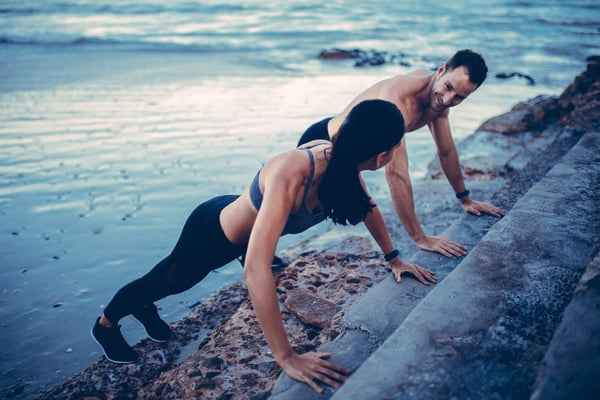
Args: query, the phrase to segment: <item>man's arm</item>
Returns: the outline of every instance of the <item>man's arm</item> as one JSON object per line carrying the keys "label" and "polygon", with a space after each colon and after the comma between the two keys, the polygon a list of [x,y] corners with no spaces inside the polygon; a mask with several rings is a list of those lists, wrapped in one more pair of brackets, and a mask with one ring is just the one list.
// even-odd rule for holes
{"label": "man's arm", "polygon": [[[448,110],[445,114],[429,122],[428,126],[436,144],[438,155],[442,169],[447,179],[455,192],[456,193],[463,193],[467,190],[462,173],[459,161],[458,153],[452,136],[447,116]],[[485,203],[472,200],[470,196],[466,195],[460,199],[461,205],[465,211],[478,216],[482,213],[486,213],[496,217],[500,217],[504,215],[503,210],[490,204]]]}
{"label": "man's arm", "polygon": [[437,252],[448,257],[461,256],[466,254],[466,249],[465,247],[446,238],[433,236],[427,236],[423,231],[416,215],[411,182],[408,167],[408,158],[405,143],[405,139],[403,138],[400,146],[396,151],[393,159],[386,167],[386,177],[390,190],[393,203],[396,211],[408,234],[420,249],[428,251]]}

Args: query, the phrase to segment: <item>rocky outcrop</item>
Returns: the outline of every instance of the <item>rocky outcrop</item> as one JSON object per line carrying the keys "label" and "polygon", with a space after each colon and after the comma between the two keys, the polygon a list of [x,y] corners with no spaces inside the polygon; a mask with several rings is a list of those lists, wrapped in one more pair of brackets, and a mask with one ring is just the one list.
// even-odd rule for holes
{"label": "rocky outcrop", "polygon": [[559,97],[539,96],[516,105],[508,112],[492,118],[484,122],[477,130],[498,133],[519,133],[532,130],[541,131],[551,124],[556,123],[567,127],[578,126],[588,129],[600,126],[598,115],[600,108],[600,60],[596,57],[590,57],[586,71],[575,78],[574,82],[567,87]]}
{"label": "rocky outcrop", "polygon": [[585,72],[575,78],[574,82],[567,87],[558,99],[562,112],[559,122],[563,125],[568,126],[580,126],[589,129],[598,129],[600,126],[600,56],[588,57],[589,63]]}

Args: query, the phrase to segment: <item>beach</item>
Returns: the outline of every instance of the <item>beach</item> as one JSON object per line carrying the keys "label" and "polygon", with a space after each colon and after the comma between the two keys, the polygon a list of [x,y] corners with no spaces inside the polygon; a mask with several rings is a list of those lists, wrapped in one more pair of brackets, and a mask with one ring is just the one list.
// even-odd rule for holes
{"label": "beach", "polygon": [[[311,123],[339,112],[356,94],[378,80],[416,68],[430,69],[457,49],[451,35],[444,46],[438,37],[422,54],[410,46],[411,65],[392,64],[369,68],[353,68],[351,61],[329,62],[316,58],[321,48],[360,45],[398,51],[403,43],[386,41],[390,32],[375,40],[377,32],[347,41],[338,38],[351,28],[342,25],[357,18],[355,14],[338,21],[342,27],[319,41],[313,35],[297,44],[302,51],[278,47],[256,50],[191,51],[187,48],[152,48],[89,42],[50,42],[14,40],[8,29],[2,31],[0,85],[0,270],[2,286],[0,302],[1,333],[0,370],[2,394],[16,386],[24,388],[17,398],[27,398],[86,368],[102,355],[89,336],[89,329],[117,288],[146,272],[170,251],[188,214],[198,203],[217,194],[240,193],[266,158],[293,147],[301,134]],[[598,35],[593,16],[568,18],[574,42],[579,41],[579,47],[555,50],[550,46],[512,49],[523,70],[536,78],[536,86],[519,79],[496,79],[494,73],[514,70],[514,63],[497,55],[498,48],[486,49],[485,37],[457,41],[489,52],[490,76],[484,85],[452,113],[451,121],[456,141],[466,138],[485,120],[508,110],[517,102],[542,94],[558,94],[584,66],[585,56],[598,49],[592,45]],[[196,305],[241,278],[241,267],[234,262],[210,275],[208,279],[187,292],[160,301],[160,313],[168,323],[181,319]],[[422,179],[435,153],[429,132],[425,129],[407,135],[412,179]],[[318,238],[335,228],[328,222],[301,235],[282,239],[279,252],[312,237],[315,251],[356,231],[336,228],[323,244]],[[387,188],[382,173],[365,176],[373,198],[390,206]],[[143,338],[142,329],[127,319],[122,322],[125,336],[133,344]],[[392,222],[397,240],[407,239],[397,220]],[[427,28],[418,36],[427,43]],[[24,14],[6,14],[7,18],[21,18]],[[587,10],[576,3],[572,10]],[[554,27],[566,26],[558,19]]]}

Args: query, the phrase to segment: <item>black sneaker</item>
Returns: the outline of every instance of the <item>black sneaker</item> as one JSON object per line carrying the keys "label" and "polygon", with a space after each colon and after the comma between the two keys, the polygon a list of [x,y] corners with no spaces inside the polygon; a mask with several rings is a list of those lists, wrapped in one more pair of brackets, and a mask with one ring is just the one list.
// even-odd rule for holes
{"label": "black sneaker", "polygon": [[95,342],[99,344],[102,349],[105,356],[109,361],[116,363],[126,364],[135,362],[139,355],[130,347],[123,337],[120,331],[120,326],[114,326],[110,328],[105,327],[99,324],[99,317],[90,332]]}
{"label": "black sneaker", "polygon": [[[288,265],[281,258],[275,255],[272,261],[271,269],[278,269],[286,267]],[[245,253],[238,258],[238,260],[240,263],[242,268],[244,267],[245,261]]]}
{"label": "black sneaker", "polygon": [[171,338],[171,330],[168,324],[163,321],[159,316],[155,305],[153,304],[144,307],[137,312],[131,313],[132,317],[142,324],[149,338],[156,342],[162,343],[165,342]]}
{"label": "black sneaker", "polygon": [[287,264],[279,257],[275,255],[272,262],[271,268],[273,269],[277,269],[282,268],[287,266]]}

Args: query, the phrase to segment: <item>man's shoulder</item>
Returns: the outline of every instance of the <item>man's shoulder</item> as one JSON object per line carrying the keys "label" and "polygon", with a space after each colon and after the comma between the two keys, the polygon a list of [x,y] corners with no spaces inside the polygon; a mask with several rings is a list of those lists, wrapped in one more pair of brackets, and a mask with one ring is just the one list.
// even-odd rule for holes
{"label": "man's shoulder", "polygon": [[405,74],[396,75],[388,80],[390,84],[388,87],[396,94],[407,95],[421,91],[427,84],[432,72],[425,70],[416,70]]}
{"label": "man's shoulder", "polygon": [[396,81],[411,81],[417,79],[429,78],[432,74],[432,72],[424,69],[420,69],[418,70],[414,70],[403,74],[399,74],[392,77],[391,76],[391,80]]}

